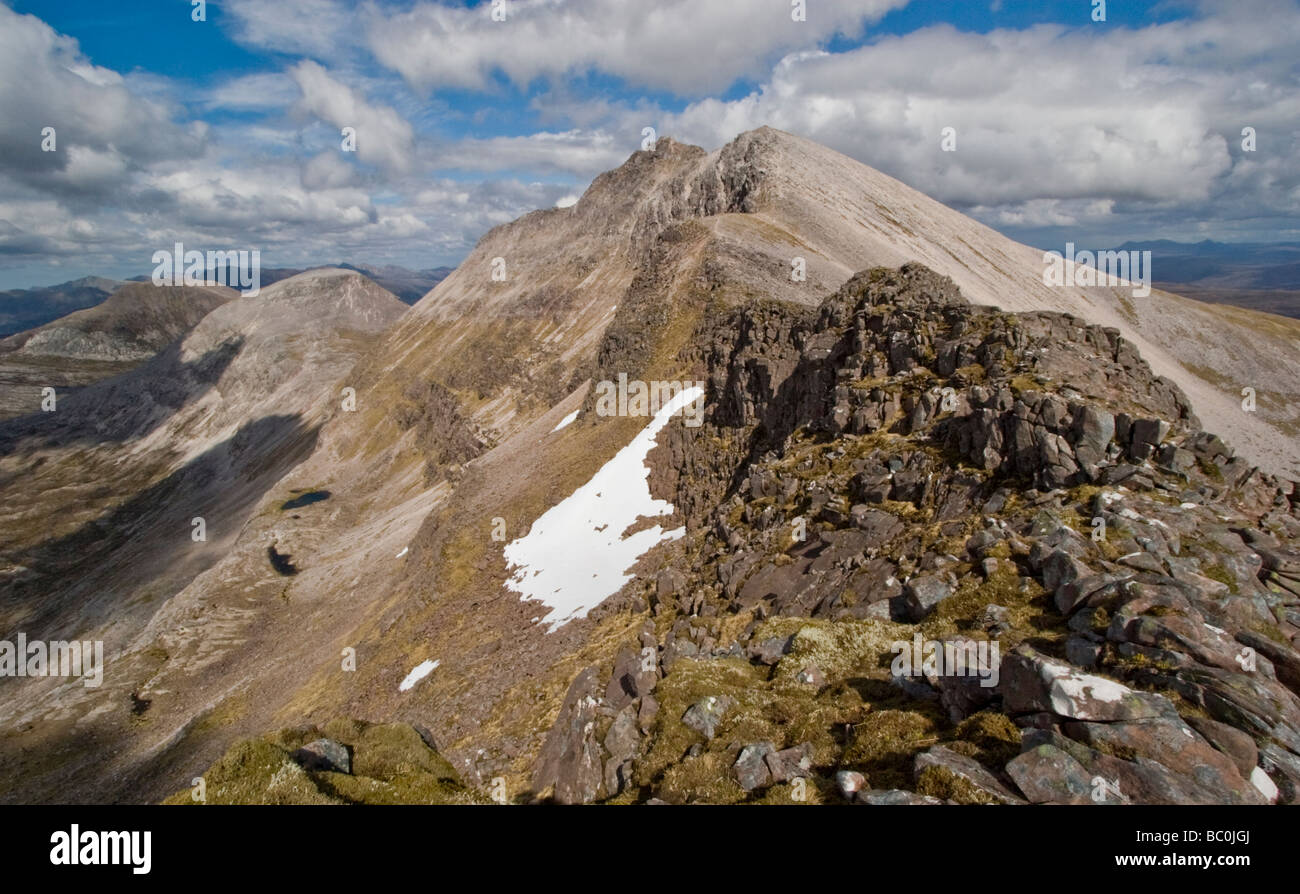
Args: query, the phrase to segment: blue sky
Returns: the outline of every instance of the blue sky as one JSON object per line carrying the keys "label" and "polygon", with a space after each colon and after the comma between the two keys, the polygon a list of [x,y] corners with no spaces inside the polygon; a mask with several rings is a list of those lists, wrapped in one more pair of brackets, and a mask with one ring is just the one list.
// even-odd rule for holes
{"label": "blue sky", "polygon": [[[148,272],[153,251],[180,239],[199,247],[260,248],[266,267],[338,262],[429,267],[458,262],[485,230],[537,207],[573,201],[598,172],[617,165],[639,146],[643,126],[713,150],[748,129],[767,124],[810,137],[890,174],[1020,240],[1046,247],[1143,239],[1300,240],[1300,27],[1296,0],[1107,2],[1105,22],[1093,21],[1093,0],[806,0],[806,21],[793,21],[789,0],[507,0],[505,21],[493,21],[490,3],[211,0],[196,23],[189,0],[63,1],[0,4],[0,288],[27,287],[89,275],[127,276]],[[937,149],[945,125],[958,131],[957,152]],[[357,152],[343,152],[342,127],[357,128]],[[55,152],[40,151],[42,128],[58,134]],[[1256,128],[1256,152],[1243,151],[1240,131]]]}

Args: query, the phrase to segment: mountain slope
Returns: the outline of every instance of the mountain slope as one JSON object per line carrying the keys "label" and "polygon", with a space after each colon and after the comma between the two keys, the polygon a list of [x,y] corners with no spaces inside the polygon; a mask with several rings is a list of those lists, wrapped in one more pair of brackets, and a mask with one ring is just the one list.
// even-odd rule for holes
{"label": "mountain slope", "polygon": [[[3,554],[4,628],[47,637],[101,638],[120,673],[107,674],[103,690],[51,686],[52,680],[4,681],[27,694],[6,700],[6,716],[20,725],[36,722],[39,735],[56,738],[74,727],[89,735],[121,735],[133,725],[130,644],[191,580],[225,556],[253,511],[285,473],[311,453],[321,424],[343,401],[339,380],[374,339],[403,313],[406,305],[354,272],[326,269],[284,280],[254,298],[233,298],[214,309],[184,338],[132,372],[90,386],[60,401],[57,411],[0,423]],[[85,772],[86,754],[61,754],[59,772]],[[147,651],[133,656],[151,674],[161,653]],[[219,638],[220,620],[213,619],[203,636]]]}
{"label": "mountain slope", "polygon": [[[535,786],[534,769],[547,728],[582,668],[608,661],[644,618],[622,596],[552,633],[535,621],[547,612],[504,586],[513,575],[502,548],[590,478],[643,427],[636,419],[595,417],[587,378],[700,379],[707,371],[690,352],[708,315],[761,302],[813,307],[863,265],[920,259],[953,277],[972,300],[1025,311],[1061,309],[1128,329],[1130,349],[1145,336],[1126,320],[1129,302],[1113,289],[1055,289],[1042,284],[1041,254],[1012,242],[878,173],[793,136],[762,129],[712,153],[666,140],[596,180],[576,206],[532,213],[487,234],[465,262],[406,316],[358,373],[367,408],[327,425],[318,454],[295,471],[298,484],[318,479],[386,538],[360,557],[367,583],[346,598],[365,601],[366,621],[321,650],[320,666],[262,728],[305,716],[320,719],[338,713],[427,724],[469,781],[505,775],[515,793]],[[317,552],[296,552],[321,574],[357,567],[346,558],[347,527],[313,526]],[[329,600],[324,582],[299,574],[290,589],[299,600]],[[354,673],[339,675],[335,653],[345,643],[365,658]],[[411,669],[436,659],[440,665],[409,692],[397,687]],[[662,556],[639,565],[625,595],[655,578]],[[1192,393],[1205,387],[1161,350],[1152,349]],[[1214,420],[1273,441],[1274,433],[1221,414]],[[682,461],[675,453],[652,462],[652,482]],[[807,259],[807,282],[790,280],[792,258]],[[672,500],[680,508],[709,500],[687,489]],[[1201,409],[1195,398],[1183,407],[1190,424]],[[366,513],[361,497],[391,508]],[[1281,364],[1294,364],[1297,352],[1287,345]],[[709,402],[721,399],[723,383],[713,383]],[[553,432],[576,409],[579,422]],[[1211,413],[1228,398],[1210,394]]]}
{"label": "mountain slope", "polygon": [[32,356],[53,356],[81,359],[112,361],[140,360],[149,357],[188,331],[212,310],[235,295],[233,290],[220,287],[160,287],[149,284],[130,283],[116,290],[109,298],[94,307],[72,313],[37,328],[0,340],[0,353],[19,352]]}

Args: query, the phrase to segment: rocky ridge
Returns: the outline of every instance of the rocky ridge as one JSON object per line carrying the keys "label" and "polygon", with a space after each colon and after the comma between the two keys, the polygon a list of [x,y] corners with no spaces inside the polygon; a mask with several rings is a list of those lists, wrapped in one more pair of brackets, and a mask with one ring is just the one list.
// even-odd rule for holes
{"label": "rocky ridge", "polygon": [[[662,479],[691,530],[679,553],[628,599],[650,615],[610,665],[594,665],[576,676],[534,768],[533,794],[561,801],[852,801],[860,803],[1259,803],[1300,800],[1300,655],[1293,642],[1300,629],[1300,495],[1293,484],[1262,473],[1201,427],[1177,385],[1155,375],[1119,333],[1058,313],[1008,313],[967,304],[951,281],[917,265],[863,271],[814,310],[774,304],[729,311],[702,324],[692,352],[708,371],[710,411],[703,428],[672,427],[660,448]],[[1002,649],[996,686],[935,672],[891,673],[892,646],[918,635],[936,642],[996,641]]]}

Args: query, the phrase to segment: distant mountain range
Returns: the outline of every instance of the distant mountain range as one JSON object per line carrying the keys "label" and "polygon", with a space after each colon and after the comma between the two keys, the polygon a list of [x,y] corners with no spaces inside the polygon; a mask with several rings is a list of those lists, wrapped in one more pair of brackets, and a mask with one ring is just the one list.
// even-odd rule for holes
{"label": "distant mountain range", "polygon": [[1300,319],[1300,243],[1225,243],[1206,240],[1195,243],[1183,243],[1167,240],[1126,242],[1118,248],[1125,251],[1150,251],[1156,287],[1201,300],[1235,305]]}
{"label": "distant mountain range", "polygon": [[1158,279],[1165,282],[1214,284],[1222,287],[1246,289],[1300,289],[1300,243],[1224,243],[1207,240],[1196,243],[1181,243],[1168,240],[1129,242],[1119,247],[1124,250],[1151,250]]}
{"label": "distant mountain range", "polygon": [[91,276],[48,287],[12,290],[0,292],[0,337],[37,327],[72,312],[94,306],[105,300],[115,289],[122,285],[122,281]]}

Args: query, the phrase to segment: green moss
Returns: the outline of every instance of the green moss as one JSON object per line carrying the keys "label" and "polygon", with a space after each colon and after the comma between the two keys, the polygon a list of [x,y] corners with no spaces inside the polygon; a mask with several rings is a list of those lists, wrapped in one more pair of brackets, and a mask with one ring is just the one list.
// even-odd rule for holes
{"label": "green moss", "polygon": [[689,757],[669,767],[657,787],[658,796],[670,803],[686,804],[691,803],[732,804],[746,799],[747,793],[740,787],[731,768],[732,760],[729,754],[722,752],[706,752],[694,757]]}
{"label": "green moss", "polygon": [[1221,563],[1214,563],[1202,567],[1202,573],[1204,576],[1228,586],[1231,594],[1236,595],[1239,593],[1239,587],[1235,576]]}
{"label": "green moss", "polygon": [[992,768],[1000,768],[1021,752],[1021,731],[1006,715],[988,710],[978,712],[968,717],[957,726],[954,733],[957,740],[972,744],[976,750],[970,756]]}
{"label": "green moss", "polygon": [[1214,482],[1222,483],[1224,480],[1221,470],[1217,464],[1198,456],[1196,460],[1197,466],[1201,473]]}
{"label": "green moss", "polygon": [[[425,743],[413,727],[402,724],[371,724],[345,719],[331,721],[319,729],[309,726],[277,731],[260,738],[237,741],[204,775],[207,804],[456,804],[489,803],[487,798],[462,786],[452,766]],[[351,773],[304,769],[294,758],[294,751],[316,738],[331,738],[347,746],[351,754]],[[189,788],[170,796],[164,804],[194,804]]]}
{"label": "green moss", "polygon": [[943,767],[931,765],[923,769],[917,778],[916,789],[917,793],[945,800],[951,800],[961,804],[994,804],[999,803],[995,798],[977,788],[968,781]]}
{"label": "green moss", "polygon": [[939,741],[939,728],[942,721],[936,709],[929,705],[918,705],[916,709],[886,709],[872,712],[854,728],[851,740],[842,757],[842,766],[864,772],[873,788],[910,788],[912,767],[917,753]]}
{"label": "green moss", "polygon": [[[206,804],[332,804],[341,802],[321,791],[309,773],[293,761],[289,752],[265,740],[246,739],[235,743],[218,762],[204,774]],[[193,804],[191,789],[184,789],[165,800],[166,804]]]}

